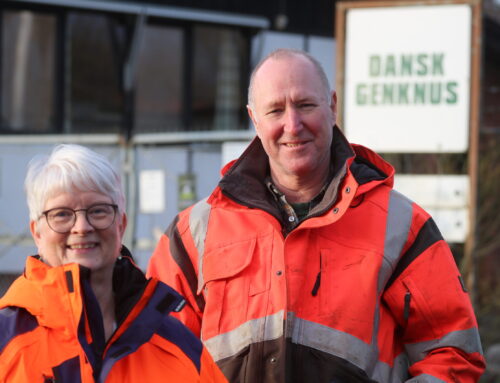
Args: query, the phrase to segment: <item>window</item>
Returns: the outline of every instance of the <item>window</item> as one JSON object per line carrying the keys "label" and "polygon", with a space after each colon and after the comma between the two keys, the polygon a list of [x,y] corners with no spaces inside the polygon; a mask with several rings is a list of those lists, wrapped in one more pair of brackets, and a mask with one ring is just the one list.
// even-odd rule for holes
{"label": "window", "polygon": [[[155,17],[142,18],[138,15],[66,9],[54,11],[54,7],[39,6],[36,11],[12,9],[0,11],[0,50],[0,132],[19,133],[116,133],[126,135],[140,133],[247,129],[246,100],[250,36],[243,28],[219,26]],[[133,87],[126,86],[130,79]]]}
{"label": "window", "polygon": [[[121,90],[121,63],[118,58],[123,50],[121,46],[123,39],[119,39],[120,27],[111,17],[105,15],[81,13],[71,13],[68,17],[68,28],[69,58],[67,63],[66,86],[69,91],[69,102],[67,102],[66,133],[92,133],[96,132],[105,133],[119,133],[123,124],[123,94]],[[117,38],[113,39],[113,32]]]}
{"label": "window", "polygon": [[194,54],[192,91],[193,95],[193,130],[233,130],[247,128],[243,124],[242,115],[244,115],[246,100],[246,83],[242,74],[246,69],[247,57],[247,50],[245,42],[238,30],[222,28],[199,26],[194,29]]}
{"label": "window", "polygon": [[3,11],[2,16],[1,88],[1,131],[15,132],[52,132],[55,122],[54,87],[55,44],[56,22],[55,16],[40,14],[29,11]]}
{"label": "window", "polygon": [[139,49],[136,81],[135,124],[135,132],[158,132],[179,131],[183,129],[182,121],[183,103],[183,35],[182,29],[153,25],[147,25],[144,30]]}

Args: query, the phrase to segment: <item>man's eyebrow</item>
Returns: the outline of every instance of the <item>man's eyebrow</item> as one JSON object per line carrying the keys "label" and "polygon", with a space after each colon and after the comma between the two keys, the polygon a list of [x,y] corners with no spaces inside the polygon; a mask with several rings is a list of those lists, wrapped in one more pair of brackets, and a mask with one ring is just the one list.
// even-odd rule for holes
{"label": "man's eyebrow", "polygon": [[314,98],[312,97],[302,96],[304,97],[301,97],[297,99],[293,100],[293,102],[298,103],[309,102],[314,101]]}
{"label": "man's eyebrow", "polygon": [[292,103],[296,105],[300,104],[309,103],[317,104],[318,103],[318,99],[316,97],[310,96],[303,96],[299,98],[292,100]]}
{"label": "man's eyebrow", "polygon": [[275,108],[283,105],[283,102],[279,100],[273,100],[264,105],[264,106],[266,109]]}

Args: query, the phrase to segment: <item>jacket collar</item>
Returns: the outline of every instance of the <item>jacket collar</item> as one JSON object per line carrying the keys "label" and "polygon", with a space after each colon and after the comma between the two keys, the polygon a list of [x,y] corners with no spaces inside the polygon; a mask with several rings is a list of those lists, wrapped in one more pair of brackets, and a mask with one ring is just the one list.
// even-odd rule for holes
{"label": "jacket collar", "polygon": [[[334,126],[331,149],[332,157],[332,177],[320,202],[310,213],[314,215],[320,215],[334,204],[337,197],[339,186],[348,172],[352,173],[359,185],[364,185],[358,189],[358,193],[363,193],[383,182],[392,184],[394,169],[379,156],[370,150],[358,145],[351,145],[337,126]],[[281,214],[279,207],[264,181],[270,173],[268,157],[259,138],[255,137],[245,151],[238,159],[227,164],[223,169],[223,177],[218,185],[220,192],[237,203],[252,208],[256,208],[266,211],[280,220]],[[211,197],[216,198],[216,194]]]}
{"label": "jacket collar", "polygon": [[[89,285],[90,270],[75,263],[52,267],[41,261],[38,256],[31,256],[27,258],[23,275],[16,279],[0,301],[0,308],[11,306],[23,308],[36,317],[39,324],[46,327],[76,332],[82,313],[84,299],[96,300],[92,293],[85,293],[84,285]],[[113,274],[113,289],[115,293],[117,313],[117,321],[121,322],[129,313],[139,299],[150,299],[144,296],[148,281],[141,270],[136,267],[127,248],[123,246],[120,258],[116,261]],[[164,284],[160,289],[156,279],[146,295],[157,294],[165,297],[156,298],[170,303],[161,309],[164,315],[181,306],[184,301],[180,295]]]}

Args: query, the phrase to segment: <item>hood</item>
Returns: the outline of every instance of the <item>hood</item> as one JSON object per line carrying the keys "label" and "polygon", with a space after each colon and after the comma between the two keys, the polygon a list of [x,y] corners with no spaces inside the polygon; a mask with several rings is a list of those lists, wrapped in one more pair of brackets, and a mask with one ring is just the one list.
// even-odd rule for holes
{"label": "hood", "polygon": [[70,264],[57,267],[51,267],[39,260],[37,256],[31,256],[27,258],[24,274],[15,280],[6,293],[0,300],[0,308],[11,306],[21,307],[37,318],[38,323],[43,326],[56,329],[76,330],[82,310],[82,302],[80,296],[80,272],[78,264]]}
{"label": "hood", "polygon": [[381,184],[384,184],[391,188],[393,187],[395,171],[394,167],[386,161],[379,155],[370,149],[361,145],[355,144],[351,144],[355,154],[354,160],[349,167],[358,184],[357,195],[363,194]]}

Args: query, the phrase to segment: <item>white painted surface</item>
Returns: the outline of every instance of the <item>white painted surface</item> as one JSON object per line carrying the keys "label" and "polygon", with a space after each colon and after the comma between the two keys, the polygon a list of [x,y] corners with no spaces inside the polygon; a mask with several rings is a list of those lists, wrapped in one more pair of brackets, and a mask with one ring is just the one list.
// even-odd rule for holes
{"label": "white painted surface", "polygon": [[[346,16],[345,89],[344,129],[349,140],[382,152],[465,152],[468,147],[470,82],[471,6],[463,4],[360,8],[348,10]],[[390,62],[389,58],[394,57],[397,64],[407,56],[419,57],[421,61],[413,60],[411,75],[397,67],[396,75],[385,66],[375,71],[374,57],[386,63]],[[389,102],[387,97],[382,97],[384,86],[388,89],[395,84],[397,102]],[[428,66],[427,70],[421,65],[425,56],[442,58],[441,65]],[[423,102],[415,94],[416,86],[424,86],[426,98]],[[432,93],[436,95],[433,99],[441,101],[435,103],[430,101]],[[407,96],[411,101],[405,102]]]}

